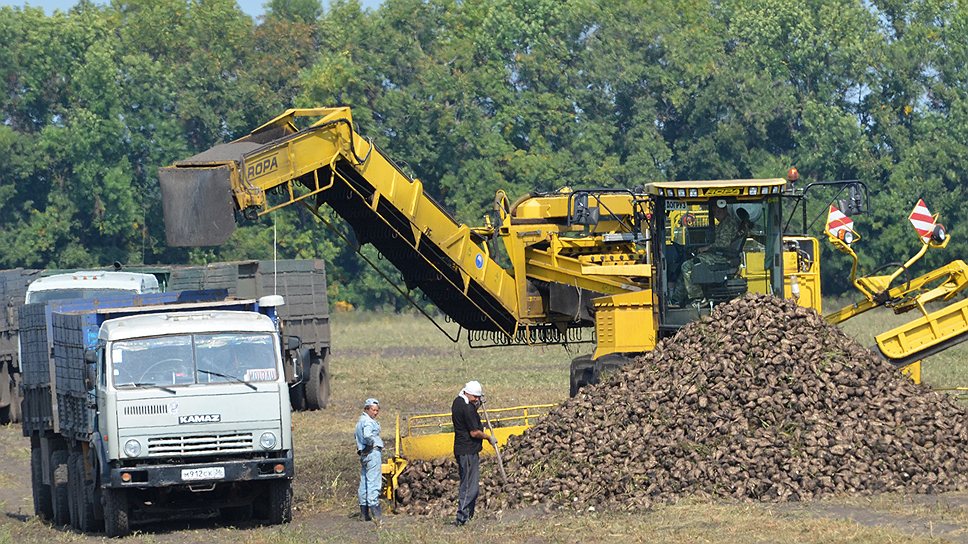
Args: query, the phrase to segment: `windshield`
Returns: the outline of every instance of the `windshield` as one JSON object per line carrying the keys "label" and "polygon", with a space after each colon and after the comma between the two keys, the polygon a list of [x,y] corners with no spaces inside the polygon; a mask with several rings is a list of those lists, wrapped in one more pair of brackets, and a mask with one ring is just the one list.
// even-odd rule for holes
{"label": "windshield", "polygon": [[77,288],[72,288],[68,289],[54,289],[34,291],[29,293],[27,303],[42,303],[57,300],[80,299],[91,299],[100,298],[125,294],[136,294],[138,291],[126,289],[99,289]]}
{"label": "windshield", "polygon": [[671,328],[678,328],[716,305],[750,293],[782,294],[782,274],[780,266],[779,197],[771,197],[760,200],[713,199],[706,201],[663,200],[659,234],[663,262],[660,272],[661,297],[664,309],[663,322]]}
{"label": "windshield", "polygon": [[273,335],[262,333],[218,333],[153,337],[112,342],[111,348],[111,373],[114,387],[143,387],[238,382],[262,382],[275,381],[278,377]]}

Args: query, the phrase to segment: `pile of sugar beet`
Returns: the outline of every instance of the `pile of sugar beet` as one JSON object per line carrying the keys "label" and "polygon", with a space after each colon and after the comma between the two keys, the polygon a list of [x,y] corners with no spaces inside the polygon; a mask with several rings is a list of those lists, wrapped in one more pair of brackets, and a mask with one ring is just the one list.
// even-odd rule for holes
{"label": "pile of sugar beet", "polygon": [[[968,488],[968,409],[947,396],[911,382],[894,367],[826,322],[814,311],[775,297],[750,295],[715,308],[711,315],[691,324],[596,385],[587,387],[502,449],[508,482],[502,484],[494,457],[482,459],[481,495],[477,511],[490,512],[527,505],[572,509],[641,508],[689,496],[768,501],[806,500],[827,495],[892,492],[929,493]],[[412,514],[451,515],[456,507],[458,476],[453,458],[430,462],[413,462],[401,477],[397,495],[398,510]]]}

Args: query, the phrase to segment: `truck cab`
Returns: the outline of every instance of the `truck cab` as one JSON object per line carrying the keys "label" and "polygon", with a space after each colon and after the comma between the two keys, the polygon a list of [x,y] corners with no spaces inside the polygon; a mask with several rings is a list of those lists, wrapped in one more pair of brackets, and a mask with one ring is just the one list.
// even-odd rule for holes
{"label": "truck cab", "polygon": [[125,294],[160,293],[158,280],[154,275],[149,274],[115,271],[78,271],[41,277],[30,283],[27,288],[25,304],[48,302],[52,300],[83,299],[93,299],[112,295]]}
{"label": "truck cab", "polygon": [[104,520],[109,533],[125,534],[125,521],[137,512],[161,509],[197,511],[214,508],[248,518],[254,509],[273,524],[291,519],[291,481],[293,470],[290,402],[282,364],[280,338],[274,321],[262,313],[213,309],[199,311],[152,313],[108,319],[100,327],[96,360],[97,447],[103,493],[113,498],[105,502]]}

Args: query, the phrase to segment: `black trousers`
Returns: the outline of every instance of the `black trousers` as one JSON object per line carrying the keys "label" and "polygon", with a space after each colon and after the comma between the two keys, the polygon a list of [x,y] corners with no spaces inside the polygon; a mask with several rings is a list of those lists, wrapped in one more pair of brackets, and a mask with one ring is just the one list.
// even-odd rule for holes
{"label": "black trousers", "polygon": [[455,521],[459,524],[465,523],[473,517],[477,499],[479,495],[479,484],[480,462],[478,453],[463,455],[457,456],[460,480],[458,509]]}

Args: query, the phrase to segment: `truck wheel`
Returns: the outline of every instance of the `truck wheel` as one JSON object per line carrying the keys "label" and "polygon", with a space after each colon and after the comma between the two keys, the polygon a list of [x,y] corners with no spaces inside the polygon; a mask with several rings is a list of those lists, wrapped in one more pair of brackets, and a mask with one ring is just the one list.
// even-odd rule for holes
{"label": "truck wheel", "polygon": [[88,483],[84,470],[84,461],[81,453],[71,453],[68,461],[70,490],[72,494],[71,503],[75,510],[72,514],[72,524],[76,530],[86,533],[93,532],[97,529],[94,512],[93,495],[93,484]]}
{"label": "truck wheel", "polygon": [[8,410],[8,417],[9,423],[14,424],[22,422],[22,395],[20,391],[20,374],[15,374],[13,379],[10,382],[10,395],[11,403]]}
{"label": "truck wheel", "polygon": [[69,452],[67,460],[67,478],[68,500],[69,522],[72,528],[79,530],[80,492],[79,485],[81,476],[77,473],[76,462],[79,455],[77,452]]}
{"label": "truck wheel", "polygon": [[113,538],[125,536],[130,533],[130,510],[127,491],[126,489],[106,489],[103,491],[104,503],[104,512],[105,530],[106,536]]}
{"label": "truck wheel", "polygon": [[67,450],[58,450],[51,453],[50,464],[50,475],[52,503],[52,515],[51,519],[53,524],[59,526],[66,525],[70,520],[70,516],[67,467]]}
{"label": "truck wheel", "polygon": [[44,483],[43,478],[43,464],[42,451],[40,447],[32,447],[31,452],[31,469],[32,491],[35,514],[44,520],[49,520],[53,517],[51,491],[50,486]]}
{"label": "truck wheel", "polygon": [[287,479],[269,482],[267,502],[268,510],[268,522],[272,525],[276,525],[290,522],[292,519],[292,481]]}
{"label": "truck wheel", "polygon": [[289,389],[289,392],[292,409],[295,411],[302,411],[306,409],[305,391],[306,391],[305,383],[302,382],[293,386]]}
{"label": "truck wheel", "polygon": [[306,404],[308,409],[315,410],[325,408],[328,404],[330,393],[330,388],[328,366],[328,355],[322,360],[315,359],[311,365],[306,387]]}

